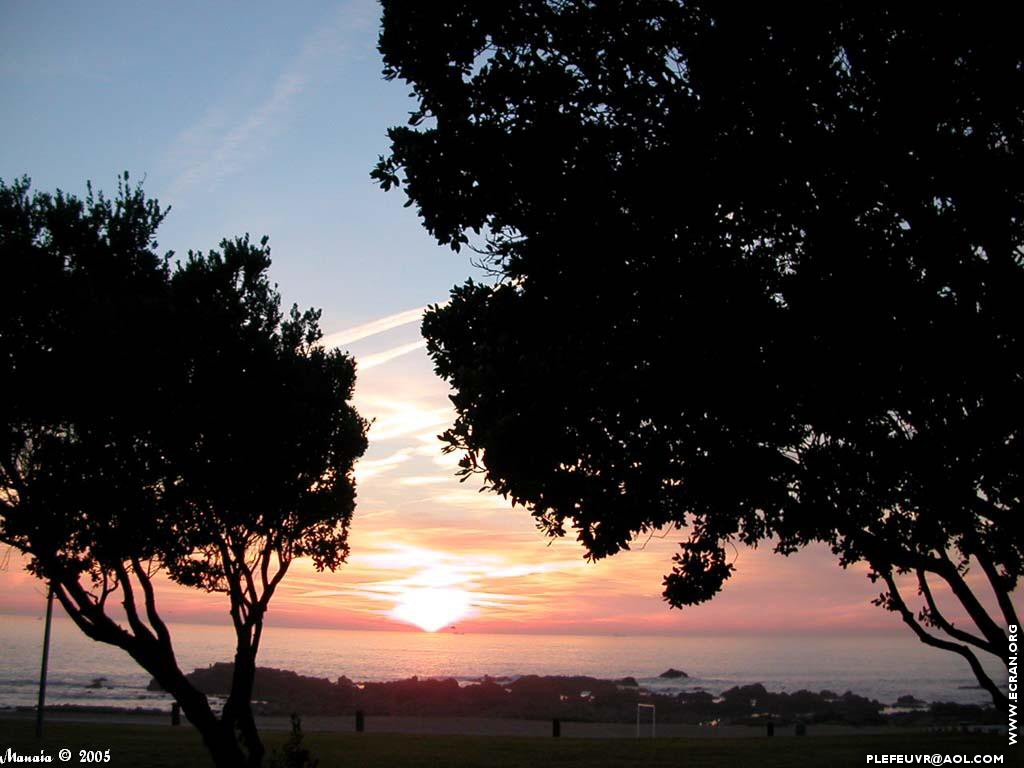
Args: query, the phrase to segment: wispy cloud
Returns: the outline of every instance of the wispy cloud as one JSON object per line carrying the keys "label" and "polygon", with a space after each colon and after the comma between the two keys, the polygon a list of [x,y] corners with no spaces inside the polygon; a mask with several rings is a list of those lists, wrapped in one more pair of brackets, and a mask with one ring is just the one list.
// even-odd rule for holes
{"label": "wispy cloud", "polygon": [[167,152],[168,161],[179,168],[163,197],[176,203],[197,186],[213,187],[242,170],[266,151],[271,141],[286,126],[296,99],[310,84],[325,64],[344,50],[344,33],[355,22],[348,6],[342,6],[311,33],[294,59],[277,77],[265,99],[241,115],[233,115],[221,105],[212,106],[199,121],[183,131]]}
{"label": "wispy cloud", "polygon": [[316,600],[342,598],[346,603],[363,604],[383,601],[398,605],[419,594],[440,590],[460,595],[472,612],[531,615],[548,613],[552,599],[574,589],[586,566],[581,560],[520,561],[503,553],[490,553],[481,551],[456,553],[392,540],[368,551],[364,550],[352,557],[351,564],[360,572],[356,582],[339,587],[325,587],[320,579],[300,577],[292,580],[291,588],[299,598]]}
{"label": "wispy cloud", "polygon": [[417,341],[398,346],[381,352],[363,356],[357,357],[358,368],[361,372],[368,370],[425,347],[426,342],[422,339]]}
{"label": "wispy cloud", "polygon": [[405,486],[417,486],[441,484],[449,484],[453,481],[451,476],[407,476],[399,479],[399,484]]}
{"label": "wispy cloud", "polygon": [[462,511],[488,511],[499,510],[506,511],[512,508],[512,502],[494,493],[484,493],[468,488],[460,487],[431,497],[431,501],[441,508],[450,508],[455,507]]}
{"label": "wispy cloud", "polygon": [[[436,404],[430,402],[357,394],[357,406],[361,413],[373,419],[369,434],[372,443],[409,436],[450,423],[453,415],[453,410],[450,405]],[[417,446],[414,451],[418,456],[421,449]],[[432,441],[437,444],[436,437]]]}
{"label": "wispy cloud", "polygon": [[385,317],[326,335],[321,341],[322,345],[327,348],[341,347],[372,336],[415,322],[420,322],[427,307],[423,306],[389,315]]}
{"label": "wispy cloud", "polygon": [[372,477],[380,475],[390,471],[411,458],[411,450],[404,449],[395,452],[388,456],[378,459],[362,459],[357,462],[355,469],[355,475],[357,482],[362,482]]}

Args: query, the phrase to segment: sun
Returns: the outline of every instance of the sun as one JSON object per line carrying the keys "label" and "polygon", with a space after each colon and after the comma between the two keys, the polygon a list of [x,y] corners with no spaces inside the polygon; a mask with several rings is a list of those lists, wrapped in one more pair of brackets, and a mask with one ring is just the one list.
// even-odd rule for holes
{"label": "sun", "polygon": [[410,589],[403,594],[400,601],[391,612],[392,617],[401,621],[412,624],[427,632],[435,632],[465,617],[471,611],[470,595],[465,591],[457,589],[429,587],[425,588]]}

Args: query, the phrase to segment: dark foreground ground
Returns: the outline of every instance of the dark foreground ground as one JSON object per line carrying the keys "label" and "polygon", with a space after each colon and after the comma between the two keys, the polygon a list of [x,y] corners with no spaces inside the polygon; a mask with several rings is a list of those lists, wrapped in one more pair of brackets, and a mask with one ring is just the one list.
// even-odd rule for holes
{"label": "dark foreground ground", "polygon": [[[848,732],[841,735],[812,735],[805,738],[715,738],[601,739],[574,737],[486,736],[324,732],[307,730],[305,743],[320,761],[320,768],[438,768],[444,766],[463,768],[509,768],[521,766],[564,768],[591,768],[611,766],[711,768],[741,766],[865,766],[869,755],[877,755],[876,764],[885,755],[950,755],[950,764],[970,764],[975,755],[1002,755],[1001,765],[1024,766],[1021,747],[1008,747],[1006,735],[919,732],[879,734]],[[111,750],[109,765],[155,768],[210,765],[196,733],[189,727],[93,722],[51,722],[41,743],[34,738],[32,721],[21,718],[4,718],[0,720],[0,756],[6,756],[8,747],[20,754],[38,755],[41,750],[53,757],[52,765],[81,765],[79,750]],[[268,730],[265,735],[269,748],[279,747],[287,735],[281,730]],[[62,764],[57,756],[60,749],[71,749],[71,761]]]}
{"label": "dark foreground ground", "polygon": [[[367,715],[364,722],[365,732],[383,734],[550,737],[552,733],[552,720],[472,716]],[[117,725],[169,726],[170,714],[141,711],[109,710],[93,708],[55,708],[47,712],[47,722]],[[658,722],[655,735],[665,738],[763,738],[767,730],[763,726],[729,725],[713,726]],[[636,722],[582,722],[563,720],[560,726],[562,738],[637,738]],[[907,734],[928,731],[923,727],[898,727],[883,725],[852,726],[841,724],[811,724],[807,729],[808,736],[885,735],[895,732]],[[356,729],[353,715],[309,715],[302,718],[305,732],[350,733]],[[257,715],[257,725],[261,731],[291,731],[290,718],[278,715]],[[0,721],[17,720],[34,723],[35,712],[27,708],[16,711],[0,712]],[[782,738],[795,736],[795,726],[778,724],[774,737]],[[650,716],[645,713],[640,732],[645,739],[652,735]]]}

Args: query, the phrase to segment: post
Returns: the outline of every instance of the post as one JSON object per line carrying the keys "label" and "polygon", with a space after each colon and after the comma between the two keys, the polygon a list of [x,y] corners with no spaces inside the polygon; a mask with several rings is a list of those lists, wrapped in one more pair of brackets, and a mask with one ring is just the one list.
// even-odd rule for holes
{"label": "post", "polygon": [[181,705],[177,702],[173,702],[171,708],[171,726],[181,726]]}
{"label": "post", "polygon": [[653,739],[656,735],[656,706],[652,704],[645,704],[637,703],[636,728],[636,737],[640,739],[641,727],[641,717],[640,713],[642,709],[649,709],[652,714],[652,730],[651,735]]}
{"label": "post", "polygon": [[365,721],[364,712],[361,710],[356,710],[355,715],[355,730],[360,733],[364,732],[365,725]]}
{"label": "post", "polygon": [[805,736],[807,732],[807,727],[805,723],[801,722],[797,722],[795,726],[795,736]]}
{"label": "post", "polygon": [[552,736],[556,738],[561,736],[561,724],[559,718],[552,718]]}
{"label": "post", "polygon": [[767,737],[773,737],[775,730],[774,722],[768,721],[766,725],[766,733]]}
{"label": "post", "polygon": [[41,663],[40,678],[35,733],[37,739],[42,737],[48,662],[51,631],[53,603],[54,595],[51,583],[48,588],[47,605]]}

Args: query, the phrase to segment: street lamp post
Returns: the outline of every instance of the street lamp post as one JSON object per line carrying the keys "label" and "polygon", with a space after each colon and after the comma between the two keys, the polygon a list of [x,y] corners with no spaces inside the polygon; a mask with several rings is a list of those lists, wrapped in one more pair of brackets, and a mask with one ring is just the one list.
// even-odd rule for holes
{"label": "street lamp post", "polygon": [[52,585],[48,586],[47,605],[42,653],[36,723],[36,738],[42,738],[47,674],[52,617],[53,603],[54,598]]}

